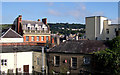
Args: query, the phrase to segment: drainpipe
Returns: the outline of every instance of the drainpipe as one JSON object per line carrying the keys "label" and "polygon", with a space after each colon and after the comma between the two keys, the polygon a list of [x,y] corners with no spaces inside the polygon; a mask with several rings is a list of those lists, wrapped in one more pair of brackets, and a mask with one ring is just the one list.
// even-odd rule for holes
{"label": "drainpipe", "polygon": [[44,47],[42,47],[42,75],[44,75]]}

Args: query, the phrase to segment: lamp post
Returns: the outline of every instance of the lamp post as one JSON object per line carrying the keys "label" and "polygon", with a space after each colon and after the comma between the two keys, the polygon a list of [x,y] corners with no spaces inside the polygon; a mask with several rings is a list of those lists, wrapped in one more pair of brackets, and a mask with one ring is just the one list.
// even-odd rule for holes
{"label": "lamp post", "polygon": [[44,47],[42,47],[42,75],[44,75]]}

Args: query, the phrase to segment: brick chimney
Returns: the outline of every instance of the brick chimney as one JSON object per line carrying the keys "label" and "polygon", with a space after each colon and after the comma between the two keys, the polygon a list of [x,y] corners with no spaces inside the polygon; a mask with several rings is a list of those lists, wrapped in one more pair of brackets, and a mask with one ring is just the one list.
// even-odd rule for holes
{"label": "brick chimney", "polygon": [[17,32],[20,34],[22,34],[22,24],[21,26],[22,19],[22,15],[19,15],[17,21]]}
{"label": "brick chimney", "polygon": [[37,20],[40,21],[40,19]]}
{"label": "brick chimney", "polygon": [[45,19],[42,19],[42,22],[45,24],[47,24],[47,18],[43,18]]}

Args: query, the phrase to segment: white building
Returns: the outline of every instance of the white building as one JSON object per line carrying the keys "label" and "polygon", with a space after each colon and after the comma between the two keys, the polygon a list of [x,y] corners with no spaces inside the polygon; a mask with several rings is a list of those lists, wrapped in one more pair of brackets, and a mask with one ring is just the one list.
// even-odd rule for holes
{"label": "white building", "polygon": [[[6,74],[11,74],[15,73],[19,74],[23,74],[25,73],[33,75],[36,73],[39,74],[37,73],[41,73],[42,63],[42,57],[41,50],[40,46],[3,46],[2,49],[2,53],[0,53],[1,57],[0,60],[1,58],[1,72],[3,75]],[[47,71],[46,68],[47,70],[45,59],[46,61],[46,56],[44,53],[44,65],[45,71]]]}
{"label": "white building", "polygon": [[23,42],[23,37],[16,32],[10,28],[1,36],[0,41],[2,43],[10,43]]}
{"label": "white building", "polygon": [[118,25],[116,24],[111,24],[111,21],[106,18],[107,17],[97,16],[94,16],[90,17],[86,17],[86,38],[90,40],[111,40],[116,37],[118,29]]}

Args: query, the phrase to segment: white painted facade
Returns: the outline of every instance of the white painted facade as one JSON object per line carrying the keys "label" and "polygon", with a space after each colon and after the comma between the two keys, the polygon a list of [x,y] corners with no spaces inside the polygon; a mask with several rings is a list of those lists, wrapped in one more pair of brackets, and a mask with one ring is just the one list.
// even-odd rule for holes
{"label": "white painted facade", "polygon": [[[118,29],[118,25],[112,25],[110,19],[109,21],[106,17],[98,16],[95,16],[91,17],[86,17],[86,38],[90,40],[111,40],[116,37],[116,32]],[[107,32],[108,30],[108,34]]]}
{"label": "white painted facade", "polygon": [[[18,70],[17,72],[19,73],[23,73],[21,74],[25,73],[24,70],[24,65],[29,65],[29,74],[32,74],[33,72],[33,71],[41,73],[42,61],[42,56],[41,52],[38,52],[31,51],[27,52],[19,52],[5,53],[0,53],[1,57],[1,66],[0,66],[2,74],[3,72],[7,74],[8,72],[8,70],[13,70],[12,74],[13,73],[16,73],[16,67]],[[46,57],[45,53],[44,55],[44,66],[46,71],[47,71],[46,60],[45,56]],[[7,63],[6,61],[7,65],[2,65],[2,60],[7,60]],[[34,70],[33,68],[34,66]],[[39,57],[39,60],[38,59]],[[39,62],[39,65],[38,63]]]}
{"label": "white painted facade", "polygon": [[[1,53],[1,60],[4,59],[2,60],[7,60],[7,65],[5,66],[6,65],[1,65],[1,71],[7,73],[8,72],[8,68],[9,69],[13,70],[13,73],[16,73],[16,68],[20,69],[22,69],[17,72],[24,73],[23,70],[23,65],[29,65],[29,73],[32,73],[32,52],[19,52],[17,53]],[[1,63],[2,63],[2,62],[1,61]]]}

